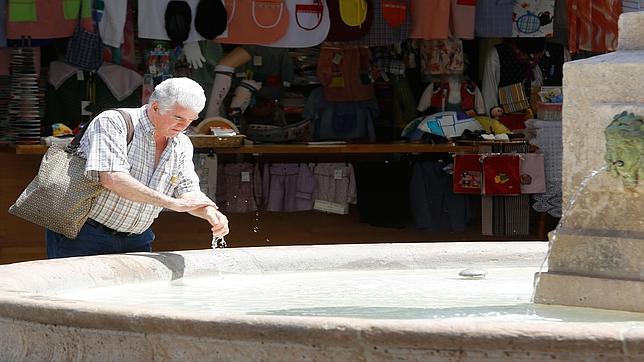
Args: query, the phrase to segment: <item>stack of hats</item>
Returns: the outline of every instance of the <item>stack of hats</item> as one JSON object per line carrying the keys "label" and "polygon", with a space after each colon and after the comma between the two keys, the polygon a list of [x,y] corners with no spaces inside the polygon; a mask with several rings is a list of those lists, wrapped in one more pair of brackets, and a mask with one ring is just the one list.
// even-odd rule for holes
{"label": "stack of hats", "polygon": [[11,57],[10,66],[11,70],[9,112],[10,123],[9,138],[17,144],[39,144],[41,135],[39,77],[36,61],[36,55],[37,49],[32,47],[19,47],[11,50]]}

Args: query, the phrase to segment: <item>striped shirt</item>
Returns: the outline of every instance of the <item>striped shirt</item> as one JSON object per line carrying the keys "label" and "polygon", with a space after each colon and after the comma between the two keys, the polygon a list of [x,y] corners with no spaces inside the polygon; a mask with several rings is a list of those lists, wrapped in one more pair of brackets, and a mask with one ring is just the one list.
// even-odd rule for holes
{"label": "striped shirt", "polygon": [[[98,171],[126,172],[147,187],[169,196],[177,197],[187,192],[199,191],[199,181],[192,162],[193,150],[192,143],[186,135],[181,134],[171,139],[162,154],[155,170],[155,152],[154,127],[147,114],[147,105],[140,108],[124,109],[131,114],[134,127],[134,134],[131,144],[127,145],[127,126],[125,121],[117,111],[111,110],[102,112],[90,123],[80,145],[80,153],[87,159],[85,173],[88,178],[98,181]],[[163,208],[125,199],[106,189],[98,198],[89,214],[89,218],[120,232],[141,233],[148,229]]]}

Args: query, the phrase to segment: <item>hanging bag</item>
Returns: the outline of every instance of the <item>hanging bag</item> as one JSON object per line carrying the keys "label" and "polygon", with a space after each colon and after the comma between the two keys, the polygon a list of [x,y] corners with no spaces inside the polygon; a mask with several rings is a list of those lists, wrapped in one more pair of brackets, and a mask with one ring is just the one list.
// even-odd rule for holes
{"label": "hanging bag", "polygon": [[[11,207],[9,213],[73,239],[77,236],[87,219],[94,202],[104,189],[98,182],[91,180],[84,175],[86,160],[80,157],[77,152],[81,139],[89,125],[89,123],[77,134],[68,146],[52,145],[42,159],[38,173]],[[134,129],[130,115],[126,111],[117,110],[127,123],[127,145],[132,141]]]}
{"label": "hanging bag", "polygon": [[83,28],[82,24],[82,8],[85,1],[81,0],[78,15],[78,20],[73,34],[68,43],[66,55],[66,62],[83,70],[90,71],[95,71],[103,64],[103,44],[95,23],[93,21],[93,31],[88,31]]}

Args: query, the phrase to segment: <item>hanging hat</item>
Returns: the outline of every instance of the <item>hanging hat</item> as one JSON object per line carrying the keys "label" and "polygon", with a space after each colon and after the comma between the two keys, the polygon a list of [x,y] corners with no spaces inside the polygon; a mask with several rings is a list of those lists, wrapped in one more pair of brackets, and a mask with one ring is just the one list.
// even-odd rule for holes
{"label": "hanging hat", "polygon": [[227,12],[225,7],[221,0],[200,0],[196,8],[195,21],[195,28],[198,33],[205,38],[212,40],[224,32],[227,26]]}
{"label": "hanging hat", "polygon": [[165,27],[168,37],[172,42],[177,44],[182,43],[187,40],[190,32],[192,20],[192,12],[188,3],[184,1],[170,1],[167,5],[165,13]]}

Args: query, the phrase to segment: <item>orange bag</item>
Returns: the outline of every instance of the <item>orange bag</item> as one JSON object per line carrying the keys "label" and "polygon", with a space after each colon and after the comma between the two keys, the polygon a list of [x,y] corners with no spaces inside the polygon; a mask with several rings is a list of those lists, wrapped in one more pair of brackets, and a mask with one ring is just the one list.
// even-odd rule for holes
{"label": "orange bag", "polygon": [[267,45],[276,42],[285,35],[289,25],[289,16],[287,7],[283,0],[225,0],[226,9],[228,14],[228,24],[226,32],[216,38],[216,42],[227,44],[252,44]]}

